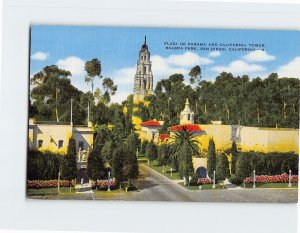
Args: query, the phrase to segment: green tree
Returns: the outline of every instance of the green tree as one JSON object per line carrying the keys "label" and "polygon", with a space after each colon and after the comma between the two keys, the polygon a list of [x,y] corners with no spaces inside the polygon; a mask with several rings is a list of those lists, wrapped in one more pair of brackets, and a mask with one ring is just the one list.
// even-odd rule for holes
{"label": "green tree", "polygon": [[216,167],[216,179],[221,181],[225,180],[225,179],[230,177],[229,163],[228,160],[227,156],[225,154],[221,154],[219,159],[218,160]]}
{"label": "green tree", "polygon": [[[87,169],[88,177],[93,180],[96,181],[99,179],[103,179],[105,175],[104,168],[104,164],[102,159],[101,154],[97,149],[93,149],[90,153],[89,155]],[[96,183],[96,189],[97,187],[97,181]]]}
{"label": "green tree", "polygon": [[102,146],[101,154],[104,162],[107,163],[111,164],[113,151],[113,146],[114,146],[112,141],[106,141],[103,147]]}
{"label": "green tree", "polygon": [[231,173],[234,174],[235,174],[236,170],[236,164],[238,156],[238,152],[236,142],[234,141],[233,140],[232,145],[230,152],[232,156],[231,165]]}
{"label": "green tree", "polygon": [[156,159],[157,159],[158,154],[157,147],[154,143],[153,141],[150,141],[147,146],[145,155],[146,155],[147,158],[151,161],[155,160]]}
{"label": "green tree", "polygon": [[123,172],[124,176],[128,179],[129,183],[129,188],[131,185],[132,179],[134,179],[138,177],[139,171],[137,158],[134,151],[133,152],[132,148],[128,143],[124,143],[123,151],[124,157]]}
{"label": "green tree", "polygon": [[251,176],[251,165],[248,156],[245,154],[241,154],[238,158],[236,165],[236,174],[241,180],[245,180],[244,179]]}
{"label": "green tree", "polygon": [[210,139],[209,142],[208,150],[207,165],[207,171],[210,178],[213,178],[213,174],[216,169],[216,153],[215,144],[213,139]]}
{"label": "green tree", "polygon": [[194,81],[200,82],[201,76],[201,70],[200,65],[199,67],[198,65],[194,67],[190,70],[189,74],[190,78],[190,83],[193,84],[196,82]]}
{"label": "green tree", "polygon": [[87,74],[85,78],[85,82],[90,83],[91,83],[92,91],[93,94],[94,85],[94,78],[97,77],[102,78],[102,76],[100,76],[101,72],[101,62],[97,59],[92,59],[91,61],[87,61],[85,64],[85,70],[87,73]]}
{"label": "green tree", "polygon": [[179,152],[179,175],[182,179],[184,176],[187,180],[189,176],[193,175],[194,171],[192,162],[192,158],[193,152],[191,148],[188,143],[184,143],[180,149]]}
{"label": "green tree", "polygon": [[141,142],[141,151],[140,149],[141,152],[140,153],[144,155],[145,155],[147,146],[148,145],[148,141],[146,140],[145,140]]}
{"label": "green tree", "polygon": [[120,190],[122,186],[122,183],[126,178],[124,174],[123,167],[125,161],[124,160],[123,144],[121,144],[113,151],[111,168],[112,174],[112,175],[116,180],[116,181],[119,185]]}
{"label": "green tree", "polygon": [[77,110],[73,112],[73,124],[83,124],[85,121],[85,107],[80,105],[80,100],[83,93],[76,88],[72,85],[70,79],[68,78],[71,74],[69,71],[63,70],[54,65],[44,67],[41,71],[34,75],[31,81],[32,88],[30,97],[33,103],[29,108],[35,110],[33,117],[41,121],[56,121],[69,122],[71,113],[70,111],[71,107],[71,98],[73,101],[73,108]]}
{"label": "green tree", "polygon": [[[175,132],[172,142],[170,144],[170,155],[174,165],[179,165],[180,163],[180,151],[183,146],[187,146],[190,148],[192,155],[199,156],[200,146],[199,148],[199,143],[196,137],[198,137],[196,135],[185,126],[181,126],[179,130]],[[177,162],[174,161],[178,160],[177,161]],[[178,168],[179,167],[175,168],[178,169]]]}
{"label": "green tree", "polygon": [[167,165],[169,158],[169,156],[168,145],[164,143],[163,143],[158,146],[158,165],[162,166],[163,165]]}
{"label": "green tree", "polygon": [[[62,177],[64,180],[68,180],[70,181],[72,180],[76,178],[77,171],[76,154],[76,144],[75,139],[71,138],[70,137],[66,155],[63,159],[62,168],[61,174],[62,172]],[[70,186],[71,186],[71,182],[70,182]]]}

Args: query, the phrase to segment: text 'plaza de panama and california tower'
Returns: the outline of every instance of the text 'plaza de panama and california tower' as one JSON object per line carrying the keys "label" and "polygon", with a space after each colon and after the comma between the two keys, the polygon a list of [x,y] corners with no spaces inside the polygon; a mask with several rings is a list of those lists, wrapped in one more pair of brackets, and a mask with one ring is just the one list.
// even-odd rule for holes
{"label": "text 'plaza de panama and california tower'", "polygon": [[139,58],[137,62],[137,66],[136,73],[134,79],[134,102],[139,102],[143,101],[145,96],[153,94],[153,76],[151,68],[152,62],[151,64],[150,57],[150,52],[148,51],[148,47],[146,41],[146,37],[145,35],[145,39],[144,44],[143,44],[139,53]]}

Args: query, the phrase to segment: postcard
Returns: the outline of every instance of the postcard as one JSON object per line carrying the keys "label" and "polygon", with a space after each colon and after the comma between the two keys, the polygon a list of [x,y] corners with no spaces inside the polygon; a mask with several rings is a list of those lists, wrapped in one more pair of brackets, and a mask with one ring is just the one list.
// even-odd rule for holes
{"label": "postcard", "polygon": [[297,202],[298,195],[300,50],[299,45],[299,31],[175,28],[32,25],[30,35],[30,81],[28,101],[27,197],[35,199],[62,199],[148,201],[200,202]]}

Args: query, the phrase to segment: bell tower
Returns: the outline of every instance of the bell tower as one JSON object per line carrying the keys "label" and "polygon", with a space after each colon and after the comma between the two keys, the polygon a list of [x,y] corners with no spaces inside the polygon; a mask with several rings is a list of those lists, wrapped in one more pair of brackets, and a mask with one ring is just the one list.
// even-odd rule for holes
{"label": "bell tower", "polygon": [[194,113],[191,109],[190,106],[189,101],[190,100],[186,99],[185,107],[181,113],[180,114],[180,125],[187,124],[194,124]]}
{"label": "bell tower", "polygon": [[146,35],[145,37],[144,44],[143,44],[139,53],[139,58],[137,62],[137,66],[136,73],[134,79],[134,102],[139,102],[143,101],[145,96],[153,94],[153,77],[152,70],[151,68],[152,64],[150,60],[150,52],[149,52],[146,40]]}

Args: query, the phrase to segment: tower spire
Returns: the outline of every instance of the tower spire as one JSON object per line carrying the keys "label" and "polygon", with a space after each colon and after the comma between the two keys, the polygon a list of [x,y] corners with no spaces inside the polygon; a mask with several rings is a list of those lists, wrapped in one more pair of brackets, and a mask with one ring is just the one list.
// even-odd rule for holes
{"label": "tower spire", "polygon": [[144,44],[146,44],[146,36],[145,34]]}

